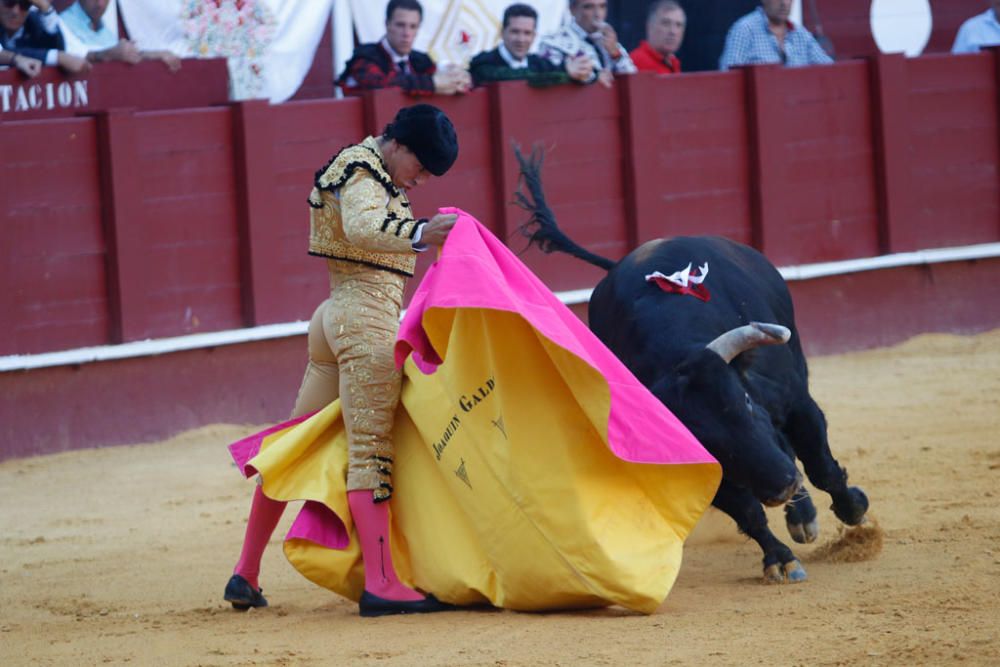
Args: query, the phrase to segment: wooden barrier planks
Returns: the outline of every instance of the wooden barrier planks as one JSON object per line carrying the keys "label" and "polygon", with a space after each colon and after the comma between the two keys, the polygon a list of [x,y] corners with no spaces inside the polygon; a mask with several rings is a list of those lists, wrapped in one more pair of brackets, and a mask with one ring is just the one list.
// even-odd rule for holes
{"label": "wooden barrier planks", "polygon": [[96,124],[93,119],[81,118],[41,122],[33,121],[0,124],[0,245],[5,252],[0,275],[0,354],[29,353],[107,343],[109,339],[109,305],[106,293],[106,239],[102,227],[102,210]]}
{"label": "wooden barrier planks", "polygon": [[878,251],[878,202],[875,189],[870,94],[867,66],[859,61],[822,67],[792,69],[772,66],[746,68],[748,83],[748,105],[751,115],[752,177],[754,181],[754,243],[777,265],[819,262],[875,255]]}
{"label": "wooden barrier planks", "polygon": [[745,243],[751,242],[748,124],[745,111],[745,76],[738,71],[662,77],[650,74],[641,74],[625,80],[628,127],[632,167],[630,196],[635,202],[637,243],[668,236],[718,234]]}
{"label": "wooden barrier planks", "polygon": [[997,70],[992,53],[958,56],[931,56],[907,61],[908,88],[906,126],[908,133],[907,160],[912,214],[903,241],[906,249],[971,244],[996,240],[1000,213],[998,117]]}
{"label": "wooden barrier planks", "polygon": [[136,205],[133,219],[126,221],[144,229],[144,238],[140,248],[146,279],[142,304],[135,304],[142,323],[128,339],[166,336],[241,327],[244,321],[242,316],[235,173],[234,175],[232,115],[229,108],[140,113],[135,116]]}
{"label": "wooden barrier planks", "polygon": [[[316,170],[344,145],[381,131],[401,106],[428,100],[446,110],[458,127],[461,149],[455,168],[411,193],[416,214],[430,216],[439,205],[464,207],[519,252],[525,244],[516,231],[528,215],[510,203],[519,179],[512,141],[529,150],[538,141],[546,148],[544,179],[550,206],[569,235],[593,252],[616,259],[650,238],[687,234],[719,234],[754,244],[780,266],[829,261],[901,251],[997,241],[1000,236],[1000,135],[997,128],[999,54],[906,58],[890,56],[797,70],[763,66],[731,72],[664,77],[642,75],[618,80],[613,91],[599,86],[534,89],[518,81],[495,85],[458,97],[411,98],[396,90],[375,91],[358,98],[293,102],[275,106],[260,101],[148,113],[116,108],[92,118],[0,122],[3,184],[0,238],[12,249],[0,302],[0,354],[29,353],[306,319],[327,290],[322,262],[306,256],[308,209],[305,203]],[[546,256],[530,248],[521,257],[554,291],[592,287],[604,272],[566,256]],[[418,260],[418,278],[435,257],[428,252]]]}
{"label": "wooden barrier planks", "polygon": [[[497,193],[503,215],[502,238],[517,251],[527,244],[519,235],[518,228],[530,217],[524,210],[510,204],[518,183],[518,165],[510,145],[517,143],[526,152],[539,143],[546,151],[543,176],[549,206],[567,233],[588,250],[613,259],[620,258],[631,249],[630,238],[634,236],[626,216],[625,176],[628,155],[621,126],[622,116],[620,100],[615,91],[598,86],[536,89],[520,84],[506,84],[498,88],[496,120],[499,130],[495,149],[500,160],[500,179]],[[567,289],[593,284],[604,272],[565,255],[544,256],[535,249],[522,254],[522,260],[553,289]]]}

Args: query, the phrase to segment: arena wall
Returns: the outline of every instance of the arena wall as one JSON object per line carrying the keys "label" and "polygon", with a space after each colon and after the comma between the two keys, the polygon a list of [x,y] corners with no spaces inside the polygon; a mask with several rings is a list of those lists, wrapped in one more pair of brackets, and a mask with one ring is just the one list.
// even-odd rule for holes
{"label": "arena wall", "polygon": [[[1000,268],[990,248],[1000,240],[1000,50],[970,56],[883,57],[799,70],[765,67],[664,78],[643,75],[622,79],[614,90],[568,86],[541,90],[513,82],[478,90],[462,98],[433,98],[455,120],[463,147],[454,171],[412,193],[418,215],[442,204],[465,208],[518,251],[524,246],[516,230],[527,215],[511,203],[519,176],[511,145],[546,149],[545,182],[549,202],[567,232],[593,252],[617,259],[648,238],[688,234],[719,234],[753,244],[783,268],[892,256],[918,250],[974,246],[976,258],[858,270],[792,281],[804,346],[812,354],[884,345],[924,331],[978,331],[1000,326],[1000,301],[988,290]],[[0,292],[0,458],[153,438],[213,421],[264,423],[284,417],[291,404],[305,357],[301,335],[101,362],[33,363],[46,354],[306,320],[327,291],[322,265],[305,255],[306,199],[313,174],[342,146],[381,129],[408,97],[389,89],[358,98],[296,101],[274,106],[259,101],[164,110],[106,109],[84,116],[0,122],[0,244],[9,249]],[[565,256],[544,256],[531,248],[521,257],[556,292],[587,290],[601,278],[601,271]],[[586,298],[569,300],[582,315]],[[423,256],[418,273],[432,260]]]}

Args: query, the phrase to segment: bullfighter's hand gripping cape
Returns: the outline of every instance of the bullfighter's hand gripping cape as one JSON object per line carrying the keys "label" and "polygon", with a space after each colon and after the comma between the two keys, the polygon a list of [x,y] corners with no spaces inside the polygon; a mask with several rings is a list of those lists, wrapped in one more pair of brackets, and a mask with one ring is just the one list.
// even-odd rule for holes
{"label": "bullfighter's hand gripping cape", "polygon": [[[488,604],[511,609],[538,610],[618,605],[649,614],[661,604],[679,573],[683,542],[713,498],[721,477],[720,466],[682,425],[509,250],[466,212],[447,208],[460,216],[437,261],[427,272],[403,319],[396,349],[397,362],[404,366],[404,382],[394,427],[395,461],[391,548],[400,579],[455,605]],[[363,590],[363,565],[346,498],[347,444],[338,401],[311,416],[280,425],[230,446],[234,458],[247,477],[260,472],[264,493],[273,499],[306,501],[283,543],[286,557],[307,579],[356,601]]]}

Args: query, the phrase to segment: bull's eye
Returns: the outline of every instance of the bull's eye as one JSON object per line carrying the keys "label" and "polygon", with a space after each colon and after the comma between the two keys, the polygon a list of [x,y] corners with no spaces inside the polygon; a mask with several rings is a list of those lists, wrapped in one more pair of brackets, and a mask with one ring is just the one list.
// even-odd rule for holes
{"label": "bull's eye", "polygon": [[745,400],[746,406],[749,412],[753,413],[753,404],[751,399],[748,393],[745,393]]}

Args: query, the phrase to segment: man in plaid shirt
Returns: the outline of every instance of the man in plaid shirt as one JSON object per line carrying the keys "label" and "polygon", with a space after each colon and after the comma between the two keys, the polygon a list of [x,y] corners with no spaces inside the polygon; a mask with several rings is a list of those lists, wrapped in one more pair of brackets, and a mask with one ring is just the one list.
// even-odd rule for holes
{"label": "man in plaid shirt", "polygon": [[347,94],[367,90],[394,87],[399,87],[410,95],[421,96],[436,94],[455,94],[467,92],[472,86],[471,77],[466,70],[454,66],[438,69],[428,54],[414,50],[413,45],[423,17],[422,8],[418,0],[390,0],[386,10],[386,36],[378,43],[358,45],[337,82]]}
{"label": "man in plaid shirt", "polygon": [[834,62],[814,38],[804,27],[794,25],[789,19],[793,0],[761,0],[762,6],[736,21],[728,32],[719,65],[721,70],[727,70],[733,67],[743,65],[774,63],[795,67]]}

